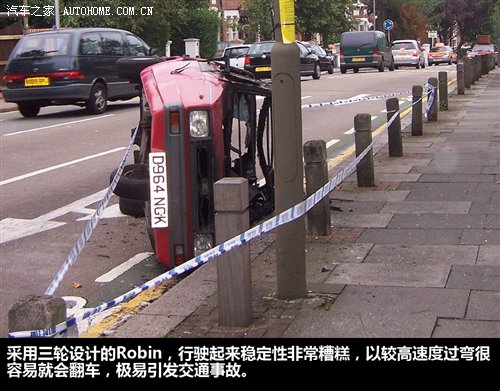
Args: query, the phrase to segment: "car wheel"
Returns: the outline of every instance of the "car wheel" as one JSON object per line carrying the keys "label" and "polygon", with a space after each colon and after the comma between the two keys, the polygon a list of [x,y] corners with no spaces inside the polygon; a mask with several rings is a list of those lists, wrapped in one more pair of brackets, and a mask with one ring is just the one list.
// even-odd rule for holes
{"label": "car wheel", "polygon": [[160,57],[125,57],[120,59],[116,62],[116,66],[117,72],[118,77],[129,80],[131,82],[136,83],[140,83],[140,74],[142,70],[150,66],[160,62],[164,61],[164,59]]}
{"label": "car wheel", "polygon": [[389,68],[389,71],[394,71],[395,69],[394,61],[392,60],[388,68]]}
{"label": "car wheel", "polygon": [[421,67],[420,61],[418,61],[415,67],[417,68],[415,69],[420,69]]}
{"label": "car wheel", "polygon": [[[130,164],[125,166],[121,176],[114,191],[117,196],[140,201],[145,201],[149,200],[149,185],[148,172],[146,166],[142,164]],[[110,183],[111,183],[117,171],[115,168],[110,176]]]}
{"label": "car wheel", "polygon": [[119,197],[119,209],[123,214],[135,217],[145,217],[145,202],[140,200],[130,199],[123,197]]}
{"label": "car wheel", "polygon": [[99,83],[95,83],[92,88],[90,94],[89,99],[86,104],[87,111],[91,114],[102,114],[106,110],[107,106],[107,95],[106,88],[103,84]]}
{"label": "car wheel", "polygon": [[313,76],[312,74],[313,79],[317,80],[320,79],[321,75],[321,71],[320,64],[318,63],[316,63],[314,67],[314,71]]}
{"label": "car wheel", "polygon": [[347,68],[345,68],[341,67],[340,72],[341,70],[341,74],[346,74],[347,70]]}
{"label": "car wheel", "polygon": [[333,64],[330,64],[328,70],[328,74],[333,74],[334,72],[334,68]]}
{"label": "car wheel", "polygon": [[356,73],[360,72],[359,71],[359,68],[353,68],[353,72]]}
{"label": "car wheel", "polygon": [[399,68],[400,67],[395,65],[394,67],[396,70],[399,69]]}
{"label": "car wheel", "polygon": [[28,118],[32,118],[37,116],[40,110],[40,106],[29,102],[27,103],[18,103],[18,107],[19,111],[23,116]]}
{"label": "car wheel", "polygon": [[385,69],[384,64],[384,60],[382,59],[378,67],[378,71],[380,72],[384,72]]}

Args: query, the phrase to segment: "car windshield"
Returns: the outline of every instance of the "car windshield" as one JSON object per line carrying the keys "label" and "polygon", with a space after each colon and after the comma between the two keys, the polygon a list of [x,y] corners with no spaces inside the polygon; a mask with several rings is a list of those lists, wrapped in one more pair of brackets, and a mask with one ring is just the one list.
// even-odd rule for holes
{"label": "car windshield", "polygon": [[260,42],[256,43],[253,43],[248,52],[249,55],[256,54],[266,53],[270,54],[272,49],[274,45],[274,42]]}
{"label": "car windshield", "polygon": [[373,44],[375,35],[373,33],[369,32],[354,32],[350,33],[344,33],[342,39],[342,45],[357,46]]}
{"label": "car windshield", "polygon": [[20,58],[41,57],[59,55],[68,55],[68,46],[70,34],[55,33],[57,34],[44,34],[28,35],[22,38],[12,54],[12,59]]}
{"label": "car windshield", "polygon": [[237,47],[235,48],[226,48],[224,54],[224,56],[231,58],[237,58],[246,55],[249,49],[248,47]]}
{"label": "car windshield", "polygon": [[477,44],[473,46],[472,50],[475,51],[487,51],[494,52],[494,46],[492,45]]}

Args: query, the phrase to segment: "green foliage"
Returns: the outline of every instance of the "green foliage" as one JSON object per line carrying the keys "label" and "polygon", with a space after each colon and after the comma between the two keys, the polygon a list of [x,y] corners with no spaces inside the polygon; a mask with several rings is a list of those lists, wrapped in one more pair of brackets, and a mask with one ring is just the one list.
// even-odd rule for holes
{"label": "green foliage", "polygon": [[273,14],[274,0],[242,0],[242,9],[248,12],[249,16],[249,21],[247,33],[248,37],[247,42],[253,42],[259,40],[267,40],[274,39],[273,32]]}
{"label": "green foliage", "polygon": [[219,28],[219,17],[217,12],[205,9],[198,9],[191,12],[185,24],[173,31],[172,42],[172,55],[179,55],[184,54],[185,50],[184,39],[191,38],[200,38],[200,57],[205,58],[209,58],[214,57],[217,49],[217,45]]}

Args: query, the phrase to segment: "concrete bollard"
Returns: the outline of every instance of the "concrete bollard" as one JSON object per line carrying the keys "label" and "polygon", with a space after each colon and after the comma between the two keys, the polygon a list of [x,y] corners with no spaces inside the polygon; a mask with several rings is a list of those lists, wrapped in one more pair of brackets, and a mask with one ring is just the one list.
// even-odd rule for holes
{"label": "concrete bollard", "polygon": [[8,326],[9,332],[37,330],[52,328],[66,320],[66,303],[62,298],[56,297],[30,295],[17,301],[9,308],[8,315]]}
{"label": "concrete bollard", "polygon": [[479,56],[475,56],[474,59],[475,78],[475,81],[478,81],[481,77],[481,60]]}
{"label": "concrete bollard", "polygon": [[489,72],[489,55],[484,54],[480,56],[481,60],[481,75],[487,75]]}
{"label": "concrete bollard", "polygon": [[[328,182],[327,154],[326,143],[324,140],[313,140],[305,143],[303,148],[305,164],[306,190],[307,197],[313,194]],[[328,236],[331,232],[331,225],[329,201],[328,197],[325,197],[307,213],[308,231],[310,235],[317,236]]]}
{"label": "concrete bollard", "polygon": [[412,136],[423,136],[423,120],[422,116],[423,114],[422,105],[423,87],[420,85],[414,85],[412,88],[412,123],[411,132]]}
{"label": "concrete bollard", "polygon": [[[363,114],[357,114],[354,119],[355,137],[355,142],[356,156],[358,156],[372,143],[371,122],[371,114],[361,113]],[[373,153],[373,149],[371,149],[363,159],[357,164],[356,169],[358,187],[371,187],[375,186]]]}
{"label": "concrete bollard", "polygon": [[458,63],[456,67],[457,71],[457,94],[460,95],[464,95],[465,93],[465,84],[464,65],[459,63]]}
{"label": "concrete bollard", "polygon": [[388,123],[395,114],[397,115],[392,122],[388,127],[388,140],[389,156],[394,157],[403,157],[403,148],[401,130],[401,125],[399,109],[399,102],[397,98],[390,98],[386,100],[387,119]]}
{"label": "concrete bollard", "polygon": [[439,87],[439,110],[442,111],[447,111],[448,109],[448,82],[447,73],[446,71],[442,71],[438,73]]}
{"label": "concrete bollard", "polygon": [[471,88],[472,80],[472,71],[471,66],[472,68],[472,62],[469,58],[465,56],[463,59],[464,77],[464,86],[467,90]]}
{"label": "concrete bollard", "polygon": [[[242,327],[250,325],[252,318],[252,288],[251,275],[250,252],[249,244],[246,243],[217,258],[218,309],[218,317],[220,326],[235,327]],[[214,197],[216,241],[219,243],[231,238],[238,234],[246,231],[249,226],[249,214],[248,207],[249,203],[248,186],[248,180],[243,178],[227,177],[221,179],[214,184]]]}
{"label": "concrete bollard", "polygon": [[437,121],[438,119],[438,104],[439,98],[438,83],[438,79],[434,77],[432,77],[428,79],[428,83],[434,88],[434,98],[428,114],[428,121]]}

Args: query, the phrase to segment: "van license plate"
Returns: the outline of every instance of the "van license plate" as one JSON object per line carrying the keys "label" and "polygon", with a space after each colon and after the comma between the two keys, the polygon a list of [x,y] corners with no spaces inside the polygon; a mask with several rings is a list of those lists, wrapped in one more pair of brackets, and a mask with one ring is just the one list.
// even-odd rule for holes
{"label": "van license plate", "polygon": [[49,78],[47,77],[29,77],[31,78],[26,78],[24,82],[25,87],[31,87],[44,86],[48,86],[49,84]]}
{"label": "van license plate", "polygon": [[256,67],[255,70],[256,72],[260,72],[271,71],[271,67]]}
{"label": "van license plate", "polygon": [[364,62],[365,60],[365,58],[359,57],[355,57],[351,60],[354,62]]}
{"label": "van license plate", "polygon": [[151,228],[168,228],[168,203],[167,180],[166,156],[165,152],[151,152],[149,155],[150,204],[151,220]]}

